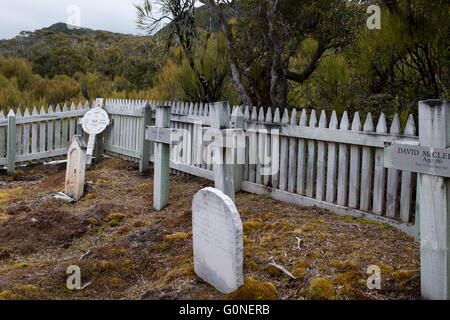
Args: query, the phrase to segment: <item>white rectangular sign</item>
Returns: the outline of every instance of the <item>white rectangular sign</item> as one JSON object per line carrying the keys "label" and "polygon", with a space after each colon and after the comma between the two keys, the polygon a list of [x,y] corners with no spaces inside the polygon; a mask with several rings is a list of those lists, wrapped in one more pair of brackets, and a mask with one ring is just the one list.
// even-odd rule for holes
{"label": "white rectangular sign", "polygon": [[432,175],[446,177],[450,177],[450,149],[443,149],[427,147],[406,144],[394,143],[393,142],[391,150],[391,158],[392,166],[396,169],[427,174]]}
{"label": "white rectangular sign", "polygon": [[146,137],[146,139],[152,141],[166,144],[170,144],[171,140],[171,129],[167,128],[162,128],[151,126],[147,126]]}

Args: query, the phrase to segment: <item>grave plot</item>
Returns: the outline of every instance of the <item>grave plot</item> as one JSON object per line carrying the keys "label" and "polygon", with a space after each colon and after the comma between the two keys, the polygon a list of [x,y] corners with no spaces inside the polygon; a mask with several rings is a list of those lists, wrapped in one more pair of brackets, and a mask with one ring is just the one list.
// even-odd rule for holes
{"label": "grave plot", "polygon": [[[264,194],[258,195],[242,192],[236,193],[236,207],[242,220],[243,238],[243,286],[230,294],[223,294],[195,274],[194,268],[192,224],[192,202],[195,194],[206,187],[212,187],[214,182],[192,177],[170,176],[169,205],[159,212],[153,209],[153,168],[146,177],[139,174],[137,164],[117,159],[107,159],[86,172],[85,192],[80,201],[70,204],[61,200],[50,198],[49,194],[63,191],[65,184],[65,164],[58,166],[41,165],[17,170],[13,176],[0,175],[0,299],[266,299],[417,299],[420,295],[420,268],[419,245],[403,233],[385,224],[346,216],[339,216],[323,209],[303,207],[275,200]],[[67,269],[71,265],[80,266],[82,290],[70,290],[66,287]],[[381,289],[368,289],[366,284],[369,276],[366,272],[370,265],[378,265],[381,271]]]}

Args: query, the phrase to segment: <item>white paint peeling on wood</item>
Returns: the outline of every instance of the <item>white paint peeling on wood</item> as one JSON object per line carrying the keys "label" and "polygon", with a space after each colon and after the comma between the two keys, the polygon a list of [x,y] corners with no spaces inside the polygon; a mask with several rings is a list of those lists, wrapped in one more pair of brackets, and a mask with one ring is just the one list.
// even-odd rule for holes
{"label": "white paint peeling on wood", "polygon": [[[317,149],[317,169],[316,192],[316,199],[322,201],[325,195],[325,172],[326,166],[325,155],[326,157],[325,150],[325,141],[319,141]],[[319,121],[319,128],[326,128],[327,122],[326,114],[324,110],[322,110],[321,115]]]}
{"label": "white paint peeling on wood", "polygon": [[[292,193],[294,193],[296,189],[297,165],[297,139],[293,138],[289,138],[289,155],[288,182],[288,191]],[[291,116],[290,123],[292,125],[296,125],[297,123],[297,110],[293,109]]]}
{"label": "white paint peeling on wood", "polygon": [[[400,204],[400,221],[407,223],[411,221],[414,215],[412,208],[412,198],[413,188],[415,185],[417,174],[405,171],[402,171],[401,176],[401,181]],[[404,135],[416,136],[416,128],[414,119],[412,115],[409,115],[407,123],[405,127]]]}
{"label": "white paint peeling on wood", "polygon": [[[360,198],[360,210],[365,211],[369,211],[370,207],[370,202],[372,187],[372,147],[363,147],[362,152],[362,157],[361,180],[360,189],[361,193]],[[373,132],[374,129],[372,117],[371,113],[368,113],[365,121],[363,130],[366,132]]]}
{"label": "white paint peeling on wood", "polygon": [[[336,180],[337,174],[337,148],[336,143],[328,142],[328,150],[327,173],[326,202],[334,203],[336,200],[337,178]],[[336,130],[338,127],[338,123],[337,114],[333,110],[329,125],[329,130]]]}
{"label": "white paint peeling on wood", "polygon": [[[309,198],[314,196],[314,186],[316,170],[315,171],[316,159],[316,153],[315,140],[307,140],[307,167],[306,190],[306,194]],[[309,123],[309,128],[313,128],[317,126],[317,119],[315,110],[313,109],[310,116]]]}
{"label": "white paint peeling on wood", "polygon": [[[385,197],[385,185],[386,169],[384,166],[384,149],[377,149],[375,152],[375,167],[374,178],[373,201],[373,212],[379,215],[382,215],[384,211]],[[387,133],[387,127],[384,113],[381,113],[376,129],[376,133]]]}
{"label": "white paint peeling on wood", "polygon": [[[305,139],[298,139],[298,156],[297,179],[297,194],[304,195],[305,191],[306,179],[306,156]],[[307,127],[307,114],[305,109],[303,109],[301,115],[299,122],[299,127]]]}
{"label": "white paint peeling on wood", "polygon": [[[337,204],[343,206],[347,206],[348,186],[348,174],[349,164],[348,160],[349,154],[349,146],[345,144],[339,144],[339,153],[338,176]],[[349,121],[347,111],[344,111],[341,121],[339,129],[343,131],[349,130]]]}
{"label": "white paint peeling on wood", "polygon": [[[387,187],[386,196],[386,216],[391,218],[395,218],[397,213],[398,192],[399,174],[399,170],[395,169],[388,169]],[[390,128],[389,133],[393,135],[399,135],[401,130],[400,126],[400,122],[398,114],[395,114],[392,122]]]}

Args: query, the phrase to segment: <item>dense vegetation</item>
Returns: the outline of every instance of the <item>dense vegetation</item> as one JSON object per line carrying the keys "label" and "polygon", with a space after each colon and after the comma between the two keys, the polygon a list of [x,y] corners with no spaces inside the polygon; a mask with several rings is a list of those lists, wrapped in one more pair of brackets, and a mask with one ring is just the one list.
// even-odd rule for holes
{"label": "dense vegetation", "polygon": [[23,32],[13,39],[0,42],[0,77],[0,106],[4,108],[12,106],[29,106],[35,104],[54,104],[72,100],[91,99],[100,96],[112,96],[124,98],[128,96],[143,95],[142,91],[151,87],[153,78],[157,70],[161,68],[163,49],[158,47],[151,37],[141,37],[129,35],[124,35],[86,29],[79,30],[75,33],[68,29],[65,24],[57,24],[47,29],[43,29],[32,32]]}
{"label": "dense vegetation", "polygon": [[[414,0],[383,0],[376,2],[381,8],[381,30],[369,30],[366,25],[368,3],[364,1],[329,0],[309,1],[286,0],[282,2],[274,0],[200,0],[158,0],[162,8],[160,15],[171,21],[165,27],[147,2],[137,7],[138,25],[152,35],[144,37],[83,29],[70,31],[63,23],[33,32],[23,32],[14,39],[0,41],[0,108],[5,109],[11,107],[61,103],[99,97],[134,98],[148,98],[165,100],[216,101],[225,99],[233,103],[304,107],[344,110],[384,111],[388,113],[399,112],[405,117],[407,113],[416,111],[417,100],[433,98],[449,99],[450,75],[449,26],[446,22],[450,9],[448,1]],[[198,1],[205,5],[197,8]]]}

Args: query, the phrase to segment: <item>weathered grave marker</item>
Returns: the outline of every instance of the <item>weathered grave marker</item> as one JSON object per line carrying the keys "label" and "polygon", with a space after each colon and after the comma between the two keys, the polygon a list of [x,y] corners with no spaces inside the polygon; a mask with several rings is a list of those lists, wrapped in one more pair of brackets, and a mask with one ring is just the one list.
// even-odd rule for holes
{"label": "weathered grave marker", "polygon": [[95,103],[95,107],[90,110],[85,114],[81,120],[81,124],[84,131],[89,134],[89,136],[86,155],[87,155],[86,163],[89,167],[92,162],[92,158],[96,141],[96,136],[103,132],[109,124],[110,122],[108,114],[102,107],[103,103],[103,99],[97,99]]}
{"label": "weathered grave marker", "polygon": [[420,207],[419,223],[420,227],[421,269],[421,287],[422,297],[426,299],[446,300],[450,299],[450,168],[450,101],[429,100],[419,102],[419,145],[404,144],[396,143],[386,149],[385,156],[385,166],[407,171],[418,172],[418,200]]}
{"label": "weathered grave marker", "polygon": [[75,200],[79,200],[82,196],[84,191],[85,173],[86,150],[87,148],[86,144],[80,135],[75,135],[71,140],[68,149],[68,157],[66,170],[65,189],[65,194],[69,196]]}
{"label": "weathered grave marker", "polygon": [[[243,164],[246,159],[239,159],[239,155],[246,155],[242,152],[238,152],[240,146],[245,148],[245,138],[243,130],[243,116],[242,111],[238,108],[233,114],[230,122],[230,112],[228,102],[216,102],[211,105],[211,128],[220,131],[221,139],[219,139],[220,142],[215,144],[215,150],[213,168],[215,180],[215,187],[223,192],[232,199],[233,203],[235,200],[235,192],[240,190],[243,174]],[[244,140],[239,139],[241,136]],[[213,136],[218,136],[213,134]]]}
{"label": "weathered grave marker", "polygon": [[221,292],[227,294],[237,290],[243,283],[243,230],[241,218],[231,198],[226,195],[218,189],[208,187],[200,191],[194,196],[192,210],[193,249],[194,253],[194,271],[201,278],[212,285]]}
{"label": "weathered grave marker", "polygon": [[418,145],[412,145],[396,143],[393,143],[391,150],[391,158],[392,166],[398,169],[425,174],[444,177],[450,177],[450,150],[441,148],[425,147]]}
{"label": "weathered grave marker", "polygon": [[160,211],[168,204],[169,188],[169,180],[170,158],[169,158],[171,139],[171,133],[172,129],[169,129],[171,106],[156,106],[156,117],[155,126],[148,126],[146,132],[146,139],[154,142],[154,197],[153,206],[155,210]]}
{"label": "weathered grave marker", "polygon": [[[450,299],[450,179],[428,174],[418,173],[418,181],[420,188],[419,199],[421,211],[420,218],[421,258],[421,284],[422,296],[427,299]],[[433,156],[434,148],[445,149],[450,147],[450,101],[435,101],[423,101],[419,103],[419,136],[420,146],[429,146],[432,157],[424,156],[424,162],[433,161],[434,166],[442,168],[442,164],[436,161],[440,158]],[[450,150],[448,148],[445,153],[450,154]],[[448,173],[450,168],[446,168]]]}

